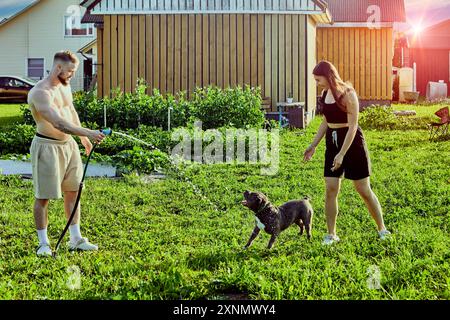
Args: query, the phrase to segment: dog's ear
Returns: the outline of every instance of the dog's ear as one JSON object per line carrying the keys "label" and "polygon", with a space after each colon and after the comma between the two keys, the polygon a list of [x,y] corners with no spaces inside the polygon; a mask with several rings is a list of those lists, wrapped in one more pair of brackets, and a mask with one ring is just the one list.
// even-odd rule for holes
{"label": "dog's ear", "polygon": [[268,198],[262,193],[261,192],[257,192],[256,195],[257,195],[258,205],[260,205],[268,202]]}
{"label": "dog's ear", "polygon": [[248,189],[247,191],[246,189],[244,192],[244,197],[248,197],[249,193]]}

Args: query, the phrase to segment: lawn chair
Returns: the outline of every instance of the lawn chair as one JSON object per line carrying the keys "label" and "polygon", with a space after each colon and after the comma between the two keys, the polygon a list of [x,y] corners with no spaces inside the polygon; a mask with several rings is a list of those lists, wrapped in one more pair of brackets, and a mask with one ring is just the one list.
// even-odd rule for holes
{"label": "lawn chair", "polygon": [[445,136],[448,132],[450,121],[449,110],[449,106],[442,108],[436,112],[434,113],[440,118],[440,122],[437,122],[429,124],[430,130],[430,140],[436,137]]}

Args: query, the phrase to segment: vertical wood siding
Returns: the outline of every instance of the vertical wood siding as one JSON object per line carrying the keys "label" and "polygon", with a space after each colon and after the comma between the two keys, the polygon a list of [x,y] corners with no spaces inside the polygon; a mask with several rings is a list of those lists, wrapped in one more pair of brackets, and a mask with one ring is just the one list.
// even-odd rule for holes
{"label": "vertical wood siding", "polygon": [[[104,26],[99,33],[99,51],[103,72],[99,77],[99,96],[108,96],[116,87],[128,93],[134,90],[138,78],[144,78],[150,87],[148,93],[157,88],[163,93],[192,92],[195,88],[210,85],[217,85],[223,88],[248,85],[261,87],[263,97],[270,97],[272,101],[272,109],[275,110],[276,101],[285,101],[288,95],[292,94],[295,101],[305,101],[307,93],[315,89],[315,83],[310,80],[306,89],[306,60],[310,63],[309,69],[313,68],[316,62],[315,49],[306,45],[307,15],[259,15],[245,14],[185,15],[175,14],[171,15],[109,15],[104,17]],[[309,40],[314,45],[315,33],[310,31]],[[309,28],[315,29],[311,22]],[[311,104],[310,109],[316,106]]]}
{"label": "vertical wood siding", "polygon": [[392,100],[392,79],[391,75],[393,52],[393,32],[391,28],[385,28],[372,30],[365,28],[317,28],[317,61],[323,60],[327,60],[333,63],[337,68],[344,81],[350,81],[355,88],[360,98],[366,100]]}
{"label": "vertical wood siding", "polygon": [[426,96],[426,90],[429,81],[436,82],[440,80],[444,80],[448,88],[448,96],[450,96],[450,49],[418,49],[414,48],[410,50],[410,55],[411,67],[415,61],[417,67],[416,82],[416,90],[419,91],[421,96]]}

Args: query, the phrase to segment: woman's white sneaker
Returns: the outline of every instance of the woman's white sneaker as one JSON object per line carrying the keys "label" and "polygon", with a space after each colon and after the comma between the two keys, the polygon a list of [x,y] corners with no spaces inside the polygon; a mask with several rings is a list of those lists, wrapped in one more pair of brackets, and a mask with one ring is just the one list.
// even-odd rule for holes
{"label": "woman's white sneaker", "polygon": [[385,240],[389,239],[389,238],[391,234],[391,232],[389,232],[389,231],[385,229],[386,230],[379,231],[378,233],[380,240]]}
{"label": "woman's white sneaker", "polygon": [[76,250],[87,251],[96,251],[98,250],[98,246],[93,244],[89,242],[87,238],[82,238],[80,239],[74,243],[71,240],[69,243],[69,250],[72,251]]}
{"label": "woman's white sneaker", "polygon": [[331,235],[329,234],[325,236],[323,241],[322,244],[325,245],[332,245],[332,244],[340,241],[339,237],[336,235]]}
{"label": "woman's white sneaker", "polygon": [[40,244],[36,252],[37,256],[52,256],[52,251],[50,245],[46,243],[42,244]]}

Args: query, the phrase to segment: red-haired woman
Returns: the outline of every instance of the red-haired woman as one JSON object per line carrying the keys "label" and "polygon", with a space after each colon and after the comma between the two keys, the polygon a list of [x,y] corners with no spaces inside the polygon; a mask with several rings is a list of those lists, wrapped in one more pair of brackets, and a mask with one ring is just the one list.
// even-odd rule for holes
{"label": "red-haired woman", "polygon": [[362,130],[358,125],[359,101],[356,93],[350,84],[343,81],[334,65],[327,61],[322,61],[314,68],[313,73],[317,84],[325,89],[319,103],[323,111],[324,119],[313,141],[304,153],[304,160],[309,161],[315,152],[316,147],[324,136],[326,136],[326,145],[324,175],[326,184],[325,212],[326,216],[328,233],[324,239],[323,244],[332,244],[340,240],[336,233],[336,218],[338,214],[338,197],[342,175],[353,181],[356,191],[360,194],[377,225],[379,237],[383,240],[387,238],[390,233],[385,227],[380,203],[370,186],[371,165],[367,148]]}

